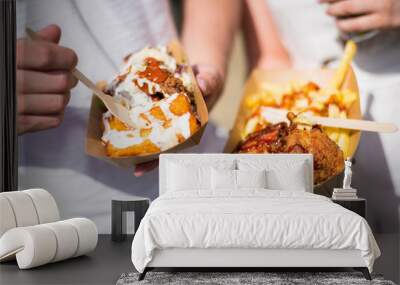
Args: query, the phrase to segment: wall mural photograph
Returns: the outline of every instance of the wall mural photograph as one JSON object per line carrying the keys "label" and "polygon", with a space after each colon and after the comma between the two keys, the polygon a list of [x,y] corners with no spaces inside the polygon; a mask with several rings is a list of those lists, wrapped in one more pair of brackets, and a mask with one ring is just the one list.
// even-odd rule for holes
{"label": "wall mural photograph", "polygon": [[400,284],[400,116],[400,0],[18,0],[1,0],[0,5],[0,162],[0,284]]}

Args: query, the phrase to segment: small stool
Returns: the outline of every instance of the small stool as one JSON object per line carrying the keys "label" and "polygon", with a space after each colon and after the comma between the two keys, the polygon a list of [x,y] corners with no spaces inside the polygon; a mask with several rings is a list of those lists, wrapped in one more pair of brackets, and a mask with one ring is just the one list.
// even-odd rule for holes
{"label": "small stool", "polygon": [[120,242],[125,240],[127,236],[127,212],[134,212],[134,229],[136,233],[140,223],[146,212],[150,204],[150,200],[146,198],[139,198],[136,200],[123,201],[121,200],[112,200],[112,241]]}

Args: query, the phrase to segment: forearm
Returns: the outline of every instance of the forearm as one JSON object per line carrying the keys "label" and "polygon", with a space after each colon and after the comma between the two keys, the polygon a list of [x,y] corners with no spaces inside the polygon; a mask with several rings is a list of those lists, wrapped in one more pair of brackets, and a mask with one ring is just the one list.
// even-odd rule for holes
{"label": "forearm", "polygon": [[260,60],[282,58],[289,60],[289,55],[280,37],[278,29],[274,21],[273,17],[265,0],[245,0],[245,7],[244,18],[243,22],[248,55],[251,69]]}
{"label": "forearm", "polygon": [[225,76],[227,64],[231,49],[233,40],[239,24],[240,18],[241,0],[184,0],[184,21],[182,33],[182,41],[188,54],[190,61],[195,64],[203,64],[216,66],[222,77]]}

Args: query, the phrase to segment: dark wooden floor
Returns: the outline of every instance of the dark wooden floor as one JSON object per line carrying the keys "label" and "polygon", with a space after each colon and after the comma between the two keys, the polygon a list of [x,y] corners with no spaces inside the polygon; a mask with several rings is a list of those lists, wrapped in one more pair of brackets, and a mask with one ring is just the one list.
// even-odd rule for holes
{"label": "dark wooden floor", "polygon": [[[107,235],[99,235],[99,243],[95,251],[87,256],[80,257],[28,270],[19,270],[15,262],[11,262],[0,264],[0,285],[39,284],[115,284],[121,274],[134,271],[130,256],[131,238],[121,243],[115,243],[111,241],[111,237]],[[382,252],[382,257],[377,260],[373,272],[383,274],[386,279],[399,283],[400,277],[400,242],[399,235],[391,234],[376,234],[375,236]],[[353,269],[345,268],[333,268],[329,269],[323,268],[316,268],[312,269],[306,268],[269,268],[273,271],[348,271]],[[252,269],[256,271],[260,269]]]}

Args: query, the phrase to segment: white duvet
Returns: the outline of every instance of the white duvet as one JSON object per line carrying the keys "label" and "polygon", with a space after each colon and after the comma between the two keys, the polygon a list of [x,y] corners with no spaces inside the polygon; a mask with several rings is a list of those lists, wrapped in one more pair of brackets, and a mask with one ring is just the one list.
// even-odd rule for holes
{"label": "white duvet", "polygon": [[334,203],[327,198],[322,196],[304,192],[248,189],[239,191],[211,193],[195,191],[172,192],[164,194],[154,201],[142,221],[133,240],[132,249],[132,261],[136,269],[141,273],[152,258],[155,249],[176,248],[252,248],[297,249],[359,249],[367,267],[372,272],[374,260],[381,254],[367,222],[360,216]]}

